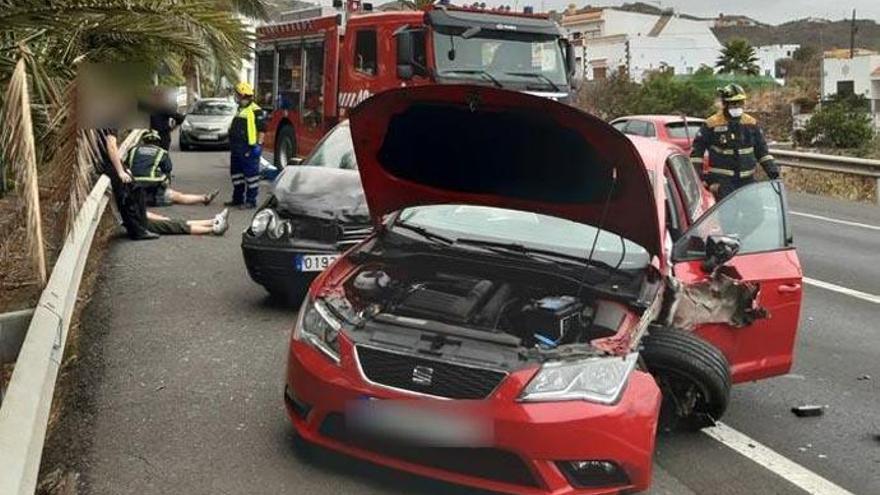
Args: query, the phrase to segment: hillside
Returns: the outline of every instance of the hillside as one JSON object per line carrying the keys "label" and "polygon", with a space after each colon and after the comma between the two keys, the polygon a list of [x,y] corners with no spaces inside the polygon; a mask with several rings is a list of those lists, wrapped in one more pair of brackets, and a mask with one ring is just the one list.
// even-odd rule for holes
{"label": "hillside", "polygon": [[[755,46],[771,44],[793,43],[822,49],[843,48],[850,47],[850,20],[844,20],[829,22],[818,22],[811,20],[804,19],[773,26],[737,27],[714,28],[714,32],[721,42],[737,37],[746,38]],[[880,51],[880,25],[872,20],[857,20],[856,47],[872,49]]]}

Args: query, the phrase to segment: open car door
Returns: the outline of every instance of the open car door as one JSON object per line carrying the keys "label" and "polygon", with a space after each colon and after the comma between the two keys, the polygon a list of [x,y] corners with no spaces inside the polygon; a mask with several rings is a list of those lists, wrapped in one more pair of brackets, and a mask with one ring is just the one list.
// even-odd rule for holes
{"label": "open car door", "polygon": [[[729,195],[698,219],[677,241],[673,250],[673,265],[676,278],[682,283],[673,320],[674,324],[690,329],[720,349],[730,362],[733,382],[748,381],[787,373],[791,368],[802,297],[802,273],[789,229],[783,185],[778,181],[766,181],[744,187]],[[707,245],[715,241],[717,235],[731,237],[739,240],[739,249],[733,257],[721,266],[714,267],[707,263]]]}

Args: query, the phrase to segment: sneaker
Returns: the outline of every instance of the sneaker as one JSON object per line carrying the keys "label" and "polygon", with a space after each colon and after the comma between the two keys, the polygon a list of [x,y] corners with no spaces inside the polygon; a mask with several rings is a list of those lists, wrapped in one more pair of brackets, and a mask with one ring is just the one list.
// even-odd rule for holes
{"label": "sneaker", "polygon": [[228,209],[224,209],[220,214],[215,215],[212,228],[213,235],[222,236],[228,229]]}
{"label": "sneaker", "polygon": [[220,190],[219,189],[215,189],[209,193],[205,194],[204,197],[203,204],[206,206],[210,204],[219,194]]}
{"label": "sneaker", "polygon": [[152,240],[159,239],[160,235],[148,230],[146,230],[141,233],[135,236],[131,237],[131,240],[139,241],[142,240]]}
{"label": "sneaker", "polygon": [[227,201],[223,203],[223,205],[228,207],[233,206],[241,206],[243,203],[241,201],[231,200],[232,201]]}
{"label": "sneaker", "polygon": [[239,204],[239,209],[243,210],[247,210],[256,209],[257,207],[256,203],[254,202],[247,202],[240,205]]}

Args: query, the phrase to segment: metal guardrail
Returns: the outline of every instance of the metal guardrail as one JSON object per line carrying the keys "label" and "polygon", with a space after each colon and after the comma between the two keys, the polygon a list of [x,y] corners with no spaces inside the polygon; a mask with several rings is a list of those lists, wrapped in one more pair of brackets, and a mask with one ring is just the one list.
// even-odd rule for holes
{"label": "metal guardrail", "polygon": [[[80,209],[73,227],[57,259],[51,275],[35,309],[20,350],[9,386],[0,409],[0,495],[31,495],[35,491],[53,396],[59,369],[61,365],[71,320],[77,300],[80,283],[95,232],[109,200],[110,180],[105,176],[101,176]],[[122,154],[138,139],[143,131],[133,131],[119,147]]]}
{"label": "metal guardrail", "polygon": [[784,167],[800,168],[828,172],[833,172],[869,178],[875,180],[875,201],[880,207],[880,160],[876,160],[852,157],[794,151],[776,148],[769,151],[776,159],[777,164]]}
{"label": "metal guardrail", "polygon": [[777,164],[783,166],[849,174],[880,179],[880,160],[875,160],[843,156],[801,152],[781,149],[770,149],[771,154],[776,158]]}

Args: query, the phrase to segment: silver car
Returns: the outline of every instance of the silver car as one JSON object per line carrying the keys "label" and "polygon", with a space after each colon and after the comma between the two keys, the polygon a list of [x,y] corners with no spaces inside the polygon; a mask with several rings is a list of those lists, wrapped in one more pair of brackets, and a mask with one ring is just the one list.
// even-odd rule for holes
{"label": "silver car", "polygon": [[179,141],[180,149],[184,151],[194,148],[205,147],[227,147],[229,143],[228,131],[238,106],[232,101],[221,98],[205,98],[197,101],[187,114],[180,128]]}

